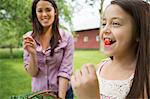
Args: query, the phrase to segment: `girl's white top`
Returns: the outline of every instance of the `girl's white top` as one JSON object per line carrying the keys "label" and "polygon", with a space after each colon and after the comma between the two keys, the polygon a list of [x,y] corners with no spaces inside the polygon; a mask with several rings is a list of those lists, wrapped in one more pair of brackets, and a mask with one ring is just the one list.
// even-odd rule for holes
{"label": "girl's white top", "polygon": [[134,74],[131,75],[130,78],[129,78],[125,80],[108,80],[104,78],[100,75],[100,73],[103,67],[106,62],[110,61],[110,59],[105,61],[104,61],[98,69],[96,73],[97,75],[100,87],[99,89],[100,91],[100,95],[101,99],[125,99],[125,98],[129,92],[130,90],[131,85],[132,85]]}

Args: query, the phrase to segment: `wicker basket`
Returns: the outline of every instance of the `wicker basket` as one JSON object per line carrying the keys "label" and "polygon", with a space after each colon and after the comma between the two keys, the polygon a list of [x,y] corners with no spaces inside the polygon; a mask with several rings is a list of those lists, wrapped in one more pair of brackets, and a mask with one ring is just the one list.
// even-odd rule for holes
{"label": "wicker basket", "polygon": [[60,98],[56,95],[50,90],[45,90],[47,91],[42,91],[34,93],[32,93],[27,95],[15,96],[11,96],[11,98],[9,99],[62,99]]}

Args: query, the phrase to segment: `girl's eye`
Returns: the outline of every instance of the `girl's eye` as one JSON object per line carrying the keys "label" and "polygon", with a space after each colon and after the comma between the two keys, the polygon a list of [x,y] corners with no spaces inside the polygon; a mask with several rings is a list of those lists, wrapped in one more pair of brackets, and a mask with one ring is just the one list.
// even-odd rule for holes
{"label": "girl's eye", "polygon": [[106,25],[106,23],[102,23],[102,27],[105,27]]}
{"label": "girl's eye", "polygon": [[112,25],[115,26],[120,26],[120,23],[116,22],[112,22]]}

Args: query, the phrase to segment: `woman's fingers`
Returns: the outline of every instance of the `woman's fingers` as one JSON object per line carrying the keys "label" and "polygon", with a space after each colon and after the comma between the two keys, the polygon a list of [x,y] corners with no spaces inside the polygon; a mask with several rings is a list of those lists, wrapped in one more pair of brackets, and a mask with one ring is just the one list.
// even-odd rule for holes
{"label": "woman's fingers", "polygon": [[24,45],[25,50],[28,46],[29,47],[35,48],[35,44],[33,42],[26,41],[25,40]]}
{"label": "woman's fingers", "polygon": [[26,40],[24,40],[24,44],[29,44],[34,45],[36,44],[32,41]]}
{"label": "woman's fingers", "polygon": [[35,44],[35,40],[31,37],[33,36],[25,36],[27,35],[23,36],[24,41],[33,42],[33,44]]}
{"label": "woman's fingers", "polygon": [[25,36],[27,35],[23,36],[23,46],[25,50],[32,54],[35,54],[37,52],[35,50],[36,44],[35,40],[31,37],[33,36]]}
{"label": "woman's fingers", "polygon": [[28,35],[24,35],[23,38],[24,39],[28,39],[35,40],[31,37],[33,36]]}
{"label": "woman's fingers", "polygon": [[27,49],[25,48],[30,47],[35,48],[34,44],[30,43],[24,43],[24,49]]}
{"label": "woman's fingers", "polygon": [[24,45],[28,46],[27,45],[31,47],[35,47],[35,40],[31,37],[33,36],[23,36],[24,42],[23,41]]}

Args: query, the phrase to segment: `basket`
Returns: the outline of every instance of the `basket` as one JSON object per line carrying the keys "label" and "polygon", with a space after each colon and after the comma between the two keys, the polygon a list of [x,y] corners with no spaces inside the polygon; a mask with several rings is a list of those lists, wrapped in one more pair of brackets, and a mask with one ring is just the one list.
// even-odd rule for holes
{"label": "basket", "polygon": [[35,93],[31,93],[26,95],[16,96],[11,96],[10,99],[62,99],[60,98],[56,95],[54,94],[55,93],[50,90],[45,90],[47,91],[40,91]]}

